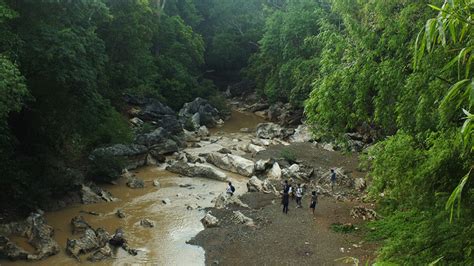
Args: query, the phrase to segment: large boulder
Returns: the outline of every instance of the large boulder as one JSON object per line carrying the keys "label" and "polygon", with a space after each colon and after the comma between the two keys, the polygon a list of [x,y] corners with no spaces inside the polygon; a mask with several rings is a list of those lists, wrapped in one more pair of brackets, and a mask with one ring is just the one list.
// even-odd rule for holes
{"label": "large boulder", "polygon": [[83,204],[90,204],[102,202],[109,202],[116,201],[117,199],[113,197],[111,193],[106,191],[99,187],[95,185],[91,184],[89,186],[82,184],[80,189],[79,192],[80,197]]}
{"label": "large boulder", "polygon": [[85,254],[92,251],[101,248],[100,243],[95,231],[94,230],[89,228],[84,233],[81,238],[77,239],[67,239],[66,250],[67,253],[75,258],[79,258],[80,253],[81,254]]}
{"label": "large boulder", "polygon": [[201,221],[205,228],[209,228],[216,227],[219,225],[219,220],[209,212],[201,219]]}
{"label": "large boulder", "polygon": [[171,135],[178,134],[182,132],[182,126],[180,122],[177,117],[176,113],[169,107],[163,104],[158,100],[153,98],[137,97],[127,95],[123,98],[129,105],[133,107],[134,112],[130,115],[137,116],[142,120],[146,122],[150,122],[164,129]]}
{"label": "large boulder", "polygon": [[83,216],[80,215],[72,218],[71,223],[73,234],[81,234],[85,233],[86,230],[91,228],[91,227],[85,220]]}
{"label": "large boulder", "polygon": [[[0,257],[7,257],[11,259],[38,260],[57,254],[60,250],[59,246],[53,238],[54,230],[51,226],[47,225],[42,212],[32,213],[25,221],[1,225],[0,228]],[[13,235],[21,237],[25,237],[28,239],[28,243],[35,249],[35,254],[31,254],[20,248],[18,246],[2,235]]]}
{"label": "large boulder", "polygon": [[231,195],[227,193],[224,192],[220,194],[212,201],[215,203],[215,208],[220,209],[224,208],[228,205],[232,205],[231,204],[246,208],[249,208],[249,206],[241,201],[236,195]]}
{"label": "large boulder", "polygon": [[314,168],[307,166],[303,165],[293,164],[291,166],[282,170],[282,173],[283,177],[288,178],[296,178],[305,180],[310,179],[314,172]]}
{"label": "large boulder", "polygon": [[186,129],[193,131],[198,130],[200,126],[205,126],[209,128],[215,127],[220,119],[220,114],[218,110],[214,107],[206,100],[198,97],[194,101],[184,104],[183,108],[179,112],[179,116]]}
{"label": "large boulder", "polygon": [[131,188],[134,189],[140,188],[144,188],[145,187],[145,183],[144,180],[135,177],[131,177],[133,178],[128,179],[126,185]]}
{"label": "large boulder", "polygon": [[290,135],[289,141],[292,142],[309,142],[314,139],[313,138],[308,126],[303,124],[301,124],[295,129],[295,133],[291,136]]}
{"label": "large boulder", "polygon": [[264,147],[256,145],[249,143],[251,144],[248,144],[247,148],[248,152],[252,153],[253,154],[257,154],[258,152],[266,150]]}
{"label": "large boulder", "polygon": [[272,159],[261,159],[255,162],[255,170],[258,172],[263,172],[267,170],[271,165],[272,167],[271,160]]}
{"label": "large boulder", "polygon": [[105,245],[105,246],[96,251],[90,256],[87,259],[88,261],[93,262],[97,262],[102,261],[108,259],[112,257],[112,251],[109,245]]}
{"label": "large boulder", "polygon": [[80,190],[81,200],[83,204],[88,204],[97,203],[103,201],[101,197],[97,194],[89,187],[85,185],[82,185]]}
{"label": "large boulder", "polygon": [[277,124],[273,123],[261,123],[257,125],[256,136],[261,139],[273,139],[277,138],[281,139],[285,139],[294,134],[294,129],[288,128],[284,128]]}
{"label": "large boulder", "polygon": [[268,173],[268,177],[269,179],[273,179],[277,180],[281,179],[282,175],[282,171],[278,163],[276,162],[275,162],[272,167]]}
{"label": "large boulder", "polygon": [[137,135],[135,138],[134,143],[150,147],[154,145],[162,143],[164,141],[169,138],[169,134],[168,133],[164,128],[160,127],[148,133]]}
{"label": "large boulder", "polygon": [[27,260],[29,255],[30,255],[28,252],[21,248],[13,242],[8,238],[4,236],[0,235],[0,258],[7,258],[14,261],[17,260]]}
{"label": "large boulder", "polygon": [[303,117],[303,109],[293,109],[289,103],[285,104],[278,102],[269,107],[267,115],[268,120],[272,122],[277,122],[284,126],[294,126],[300,124]]}
{"label": "large boulder", "polygon": [[277,124],[273,123],[261,123],[257,125],[256,134],[258,138],[266,139],[270,139],[274,138],[281,137],[283,131],[282,127]]}
{"label": "large boulder", "polygon": [[165,168],[169,171],[189,177],[200,177],[218,180],[221,181],[227,181],[228,179],[227,175],[221,171],[210,166],[198,163],[194,164],[184,162],[180,161],[175,161]]}
{"label": "large boulder", "polygon": [[263,181],[262,181],[255,176],[254,176],[250,178],[247,184],[248,193],[249,192],[258,192],[263,191]]}
{"label": "large boulder", "polygon": [[208,154],[206,160],[210,163],[224,170],[240,174],[241,175],[250,177],[254,174],[255,170],[255,163],[252,161],[236,155],[230,154],[223,154],[215,152]]}
{"label": "large boulder", "polygon": [[123,161],[125,163],[124,167],[128,170],[137,168],[146,164],[146,159],[148,151],[147,147],[143,145],[135,144],[117,144],[106,147],[100,148],[94,150],[88,158],[93,161],[98,158],[107,157],[113,157]]}
{"label": "large boulder", "polygon": [[244,215],[242,212],[238,211],[233,211],[232,220],[237,224],[244,224],[248,226],[255,226],[253,219],[250,218]]}

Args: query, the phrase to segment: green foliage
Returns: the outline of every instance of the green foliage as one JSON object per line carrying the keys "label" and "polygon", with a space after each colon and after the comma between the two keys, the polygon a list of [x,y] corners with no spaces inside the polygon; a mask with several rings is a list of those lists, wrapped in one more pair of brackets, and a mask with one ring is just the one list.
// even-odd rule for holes
{"label": "green foliage", "polygon": [[287,148],[283,148],[280,153],[280,156],[291,164],[291,163],[295,163],[297,159],[296,154],[295,152]]}
{"label": "green foliage", "polygon": [[94,159],[91,164],[89,168],[88,175],[94,180],[100,182],[108,182],[113,181],[120,177],[122,173],[122,171],[125,167],[125,162],[119,158],[113,157],[113,156],[97,154],[98,155],[94,155]]}
{"label": "green foliage", "polygon": [[[365,167],[369,168],[372,184],[370,196],[379,202],[380,209],[387,217],[378,228],[389,239],[383,248],[379,259],[383,262],[405,264],[428,264],[442,257],[439,263],[472,264],[472,224],[473,214],[469,207],[473,200],[472,181],[467,174],[472,167],[472,92],[472,3],[467,0],[445,1],[442,7],[435,7],[443,1],[433,1],[433,6],[426,5],[426,1],[365,1],[346,0],[302,1],[284,1],[276,8],[269,8],[259,51],[252,58],[248,73],[256,80],[258,92],[273,101],[291,102],[295,106],[304,106],[307,120],[322,138],[340,138],[346,132],[376,131],[378,135],[386,138],[376,144],[368,154]],[[451,227],[456,236],[447,240],[442,240],[450,236],[449,213],[457,203],[461,218]],[[440,246],[431,246],[441,240]],[[464,115],[459,111],[464,107]]]}
{"label": "green foliage", "polygon": [[303,102],[308,96],[314,76],[317,72],[319,65],[318,66],[319,46],[310,38],[318,34],[320,28],[318,22],[324,10],[318,2],[307,0],[305,1],[289,1],[284,8],[268,11],[272,13],[266,19],[263,37],[259,42],[260,49],[251,59],[249,68],[246,73],[257,81],[257,90],[268,97],[270,101],[290,101],[294,106],[301,107]]}
{"label": "green foliage", "polygon": [[[87,157],[91,150],[100,145],[130,142],[133,136],[127,121],[115,107],[121,108],[121,98],[124,93],[155,97],[169,104],[176,109],[198,96],[211,98],[217,91],[211,82],[199,78],[202,74],[200,68],[204,62],[204,41],[185,21],[197,25],[200,21],[198,12],[191,1],[168,1],[168,8],[163,10],[166,0],[159,5],[151,1],[106,0],[88,1],[0,1],[0,132],[1,162],[0,169],[7,176],[0,181],[7,192],[1,197],[24,199],[26,207],[35,207],[33,203],[63,193],[72,188],[73,181],[61,172],[63,168],[87,168]],[[103,178],[110,179],[116,176],[117,163],[104,162]],[[101,173],[99,168],[94,168],[94,173]]]}
{"label": "green foliage", "polygon": [[[428,6],[439,12],[436,18],[432,18],[427,21],[425,26],[417,37],[414,57],[415,67],[419,66],[424,55],[425,51],[433,52],[437,45],[441,45],[446,48],[449,55],[453,50],[457,53],[450,62],[445,65],[441,71],[444,72],[452,68],[457,62],[457,77],[451,86],[448,92],[441,103],[441,107],[445,113],[454,106],[458,109],[463,106],[463,111],[466,115],[464,124],[461,130],[463,137],[466,152],[471,153],[474,149],[474,143],[472,139],[474,132],[472,116],[470,112],[474,104],[474,79],[472,75],[471,67],[473,59],[474,44],[472,40],[473,26],[472,18],[473,14],[473,5],[472,1],[460,0],[446,1],[441,7],[433,5]],[[457,212],[459,218],[461,203],[461,195],[464,187],[469,179],[474,166],[471,166],[469,172],[463,177],[447,202],[446,208],[451,210],[451,221],[453,217],[454,207],[457,201],[458,210]]]}
{"label": "green foliage", "polygon": [[356,229],[354,225],[350,224],[333,223],[330,227],[331,229],[332,230],[337,233],[343,233],[345,234],[354,232]]}
{"label": "green foliage", "polygon": [[205,53],[207,67],[221,74],[231,71],[239,71],[247,65],[247,61],[251,54],[257,50],[258,46],[257,42],[261,36],[264,22],[263,5],[266,1],[260,0],[234,1],[208,0],[197,0],[195,5],[202,15],[204,19],[196,28],[203,36],[207,48]]}
{"label": "green foliage", "polygon": [[231,108],[227,102],[227,99],[221,94],[217,94],[210,96],[208,99],[210,104],[216,108],[218,109],[221,114],[226,114],[230,115],[231,113]]}
{"label": "green foliage", "polygon": [[434,261],[436,257],[432,254],[442,254],[441,264],[458,265],[469,265],[473,263],[473,259],[472,254],[474,247],[472,240],[474,235],[474,227],[467,221],[455,224],[451,224],[446,220],[448,213],[439,208],[433,207],[432,211],[400,211],[394,212],[387,218],[372,223],[368,226],[373,228],[369,234],[370,239],[379,241],[383,241],[384,244],[379,253],[379,260],[388,263],[394,263],[400,265],[425,265]]}

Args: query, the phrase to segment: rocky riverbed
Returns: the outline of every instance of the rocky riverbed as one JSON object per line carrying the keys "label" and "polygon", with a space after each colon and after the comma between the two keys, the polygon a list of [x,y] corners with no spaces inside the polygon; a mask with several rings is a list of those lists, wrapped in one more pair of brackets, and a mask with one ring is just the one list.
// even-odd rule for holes
{"label": "rocky riverbed", "polygon": [[[357,158],[353,155],[345,156],[313,141],[305,125],[284,126],[267,122],[258,114],[267,106],[253,107],[236,107],[228,120],[206,101],[199,98],[187,104],[177,114],[156,100],[128,97],[130,122],[137,132],[134,143],[99,148],[91,153],[91,161],[103,157],[117,157],[126,161],[126,171],[116,184],[105,185],[83,184],[68,202],[78,202],[55,211],[33,213],[28,223],[13,223],[0,226],[0,255],[21,260],[16,262],[0,260],[1,265],[23,264],[25,259],[36,265],[68,265],[88,262],[103,265],[132,263],[178,265],[198,265],[218,263],[231,264],[267,263],[272,264],[312,264],[316,263],[333,264],[335,257],[358,256],[363,262],[373,254],[373,246],[367,245],[361,248],[362,234],[343,236],[333,233],[329,228],[332,223],[360,223],[360,218],[351,218],[351,208],[358,206],[366,186],[362,174],[356,170]],[[323,197],[315,222],[306,208],[291,211],[289,216],[283,216],[279,211],[279,192],[283,179],[288,179],[291,183],[304,185],[307,192],[317,190]],[[329,191],[329,168],[335,168],[339,178],[336,191]],[[229,180],[238,189],[232,198],[224,193]],[[280,117],[291,117],[294,124],[295,115],[285,115],[280,109]],[[284,260],[278,259],[280,254],[288,254]],[[277,112],[270,107],[266,113]],[[371,206],[363,204],[361,210]],[[46,226],[37,228],[38,223]]]}

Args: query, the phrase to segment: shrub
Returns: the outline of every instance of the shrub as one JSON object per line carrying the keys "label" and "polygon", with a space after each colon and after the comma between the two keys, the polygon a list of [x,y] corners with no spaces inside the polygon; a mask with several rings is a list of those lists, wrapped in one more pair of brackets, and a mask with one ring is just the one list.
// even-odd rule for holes
{"label": "shrub", "polygon": [[91,162],[89,170],[89,174],[88,174],[90,178],[96,181],[103,182],[109,182],[118,179],[121,175],[125,165],[125,163],[123,159],[107,155],[96,154]]}
{"label": "shrub", "polygon": [[296,154],[292,151],[289,149],[285,148],[281,150],[280,156],[284,159],[290,163],[295,163],[296,161]]}

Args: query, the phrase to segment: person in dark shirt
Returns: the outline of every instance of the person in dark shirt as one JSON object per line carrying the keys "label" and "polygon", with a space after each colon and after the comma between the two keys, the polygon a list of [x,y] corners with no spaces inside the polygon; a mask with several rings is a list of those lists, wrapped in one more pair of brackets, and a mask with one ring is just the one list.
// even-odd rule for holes
{"label": "person in dark shirt", "polygon": [[313,217],[315,213],[315,209],[318,202],[318,196],[316,192],[317,191],[312,191],[311,201],[310,206],[311,211],[312,209]]}
{"label": "person in dark shirt", "polygon": [[331,169],[331,173],[330,177],[331,183],[331,188],[333,192],[334,190],[334,186],[336,182],[336,174],[334,169]]}
{"label": "person in dark shirt", "polygon": [[289,197],[289,193],[290,187],[287,180],[286,179],[284,184],[283,191],[282,201],[283,209],[283,213],[287,214],[288,213]]}

